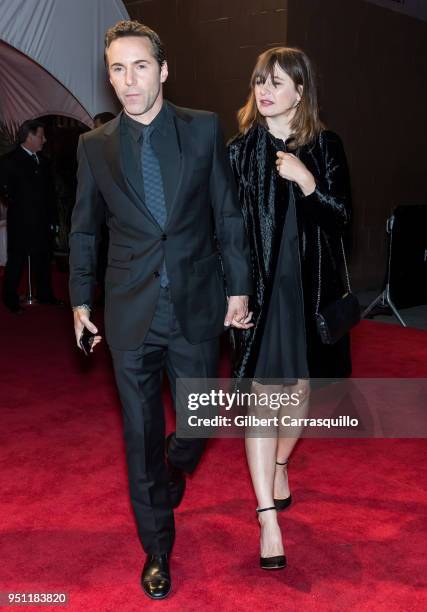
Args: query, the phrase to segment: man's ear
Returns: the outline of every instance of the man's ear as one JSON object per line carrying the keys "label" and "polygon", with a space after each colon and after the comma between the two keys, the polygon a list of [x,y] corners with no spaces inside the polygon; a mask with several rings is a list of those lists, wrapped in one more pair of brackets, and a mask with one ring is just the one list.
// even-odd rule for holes
{"label": "man's ear", "polygon": [[106,61],[106,68],[108,79],[111,85],[113,86],[113,85],[110,72],[108,62],[108,58]]}
{"label": "man's ear", "polygon": [[160,72],[160,79],[161,83],[163,83],[167,80],[168,74],[168,66],[166,61],[164,61],[161,67]]}

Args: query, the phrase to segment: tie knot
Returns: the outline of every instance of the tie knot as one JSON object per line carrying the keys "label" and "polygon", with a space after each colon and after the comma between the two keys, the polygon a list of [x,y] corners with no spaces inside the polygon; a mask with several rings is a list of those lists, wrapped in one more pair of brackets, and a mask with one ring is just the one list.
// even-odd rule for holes
{"label": "tie knot", "polygon": [[144,128],[143,131],[143,139],[146,140],[150,140],[151,138],[151,136],[154,130],[154,126],[151,124],[150,124]]}

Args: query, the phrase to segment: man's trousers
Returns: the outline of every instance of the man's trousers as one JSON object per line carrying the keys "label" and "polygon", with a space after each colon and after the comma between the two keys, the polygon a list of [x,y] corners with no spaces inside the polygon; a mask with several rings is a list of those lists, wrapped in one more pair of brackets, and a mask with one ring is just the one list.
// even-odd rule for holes
{"label": "man's trousers", "polygon": [[[197,344],[191,344],[184,338],[175,315],[168,288],[161,288],[159,299],[150,328],[141,347],[136,350],[111,350],[116,380],[123,409],[124,432],[131,500],[142,545],[147,554],[158,554],[169,553],[172,547],[175,533],[173,512],[168,487],[168,473],[165,461],[165,416],[161,398],[163,373],[165,368],[168,377],[175,407],[176,378],[215,378],[217,374],[219,351],[219,337]],[[177,438],[174,434],[169,445],[168,454],[171,464],[187,473],[193,472],[202,454],[205,444],[205,439]]]}

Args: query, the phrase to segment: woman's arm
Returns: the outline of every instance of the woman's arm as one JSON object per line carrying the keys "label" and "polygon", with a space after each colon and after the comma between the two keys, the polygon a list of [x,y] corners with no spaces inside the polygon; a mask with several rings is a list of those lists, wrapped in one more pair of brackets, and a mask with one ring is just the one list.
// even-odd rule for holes
{"label": "woman's arm", "polygon": [[350,220],[351,210],[351,197],[349,171],[343,145],[338,135],[330,131],[322,133],[321,152],[323,156],[320,166],[324,174],[320,176],[313,177],[315,185],[314,191],[305,196],[300,185],[297,185],[295,190],[297,206],[303,208],[304,216],[327,231],[337,232],[341,233]]}

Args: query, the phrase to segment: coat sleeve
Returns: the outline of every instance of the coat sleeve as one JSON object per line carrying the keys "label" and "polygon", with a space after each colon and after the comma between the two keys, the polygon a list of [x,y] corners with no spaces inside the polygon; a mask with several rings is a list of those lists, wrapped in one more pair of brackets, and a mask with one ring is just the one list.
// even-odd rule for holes
{"label": "coat sleeve", "polygon": [[320,164],[321,171],[319,175],[314,177],[316,182],[316,188],[312,194],[305,196],[297,185],[295,191],[297,202],[297,206],[301,207],[305,217],[328,232],[341,233],[350,221],[351,209],[351,196],[349,172],[345,153],[340,137],[332,132],[327,132],[321,135],[321,153],[323,157]]}
{"label": "coat sleeve", "polygon": [[242,214],[237,196],[235,182],[219,123],[218,115],[213,114],[213,133],[214,145],[212,169],[210,179],[210,194],[214,214],[216,234],[220,247],[227,287],[228,296],[237,295],[252,295],[252,281],[250,267],[250,258],[249,247]]}
{"label": "coat sleeve", "polygon": [[92,305],[94,291],[96,283],[96,270],[97,256],[101,225],[104,218],[104,205],[92,173],[88,159],[83,136],[79,140],[77,155],[78,163],[76,203],[72,215],[69,239],[70,253],[70,279],[69,284],[71,305],[76,306],[84,304]]}

